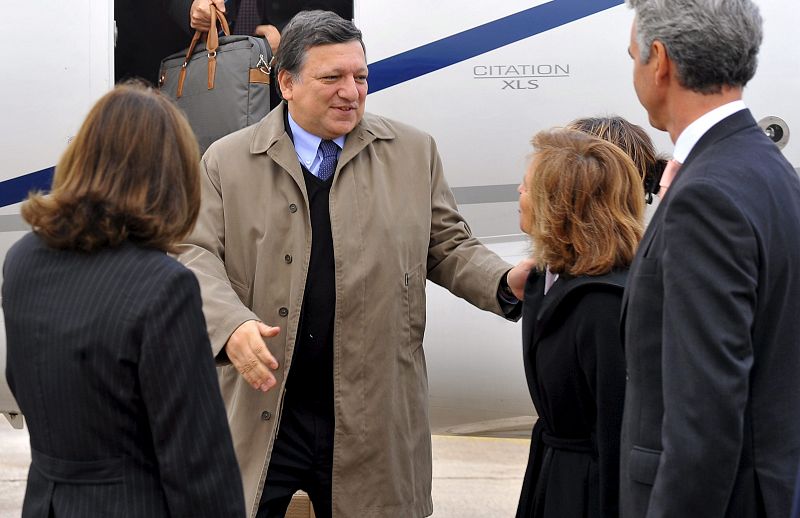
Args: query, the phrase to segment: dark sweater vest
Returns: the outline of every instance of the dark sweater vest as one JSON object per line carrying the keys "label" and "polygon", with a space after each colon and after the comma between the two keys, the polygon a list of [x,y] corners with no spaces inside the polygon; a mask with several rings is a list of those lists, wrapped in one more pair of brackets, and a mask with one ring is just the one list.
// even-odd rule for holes
{"label": "dark sweater vest", "polygon": [[308,196],[312,231],[311,255],[298,332],[287,382],[287,400],[325,413],[333,414],[333,326],[335,310],[335,286],[333,245],[329,209],[329,196],[333,177],[323,182],[303,167],[306,191]]}

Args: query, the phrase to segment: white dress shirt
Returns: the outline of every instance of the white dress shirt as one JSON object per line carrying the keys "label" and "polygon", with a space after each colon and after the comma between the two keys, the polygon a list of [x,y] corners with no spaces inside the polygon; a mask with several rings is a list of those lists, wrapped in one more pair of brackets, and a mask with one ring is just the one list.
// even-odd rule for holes
{"label": "white dress shirt", "polygon": [[715,125],[722,120],[739,111],[746,109],[744,102],[740,100],[737,100],[718,107],[706,113],[686,127],[678,137],[676,141],[673,155],[673,159],[683,164],[693,148],[703,135]]}

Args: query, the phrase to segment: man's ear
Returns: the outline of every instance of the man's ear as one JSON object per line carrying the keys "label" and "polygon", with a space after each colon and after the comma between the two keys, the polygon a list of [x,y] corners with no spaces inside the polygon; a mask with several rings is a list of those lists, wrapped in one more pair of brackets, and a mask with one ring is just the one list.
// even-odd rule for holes
{"label": "man's ear", "polygon": [[656,86],[663,86],[667,85],[672,75],[674,75],[677,69],[669,56],[666,48],[662,42],[654,40],[651,47],[650,59],[655,60],[653,70],[654,75],[653,79]]}
{"label": "man's ear", "polygon": [[278,74],[278,84],[282,97],[287,101],[292,99],[293,85],[293,77],[291,73],[284,69],[281,69]]}

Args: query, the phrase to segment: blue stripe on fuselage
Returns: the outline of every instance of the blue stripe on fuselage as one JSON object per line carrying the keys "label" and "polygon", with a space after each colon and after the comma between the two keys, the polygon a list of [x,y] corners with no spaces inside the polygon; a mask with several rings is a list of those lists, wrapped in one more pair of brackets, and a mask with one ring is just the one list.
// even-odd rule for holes
{"label": "blue stripe on fuselage", "polygon": [[[625,0],[554,0],[549,2],[508,16],[376,62],[369,65],[369,92],[374,93],[521,40],[622,4]],[[0,207],[20,202],[32,191],[48,191],[51,185],[54,168],[53,167],[0,182]]]}
{"label": "blue stripe on fuselage", "polygon": [[369,92],[374,93],[507,45],[624,3],[624,0],[554,0],[546,3],[508,16],[376,62],[369,65]]}
{"label": "blue stripe on fuselage", "polygon": [[31,191],[49,191],[51,184],[55,168],[51,167],[8,180],[0,182],[0,207],[11,205],[19,202],[25,199]]}

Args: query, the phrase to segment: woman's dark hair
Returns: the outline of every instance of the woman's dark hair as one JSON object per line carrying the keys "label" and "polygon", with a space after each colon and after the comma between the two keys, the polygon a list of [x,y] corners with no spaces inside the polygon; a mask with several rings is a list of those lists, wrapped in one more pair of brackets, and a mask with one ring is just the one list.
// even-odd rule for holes
{"label": "woman's dark hair", "polygon": [[195,136],[183,115],[166,97],[141,83],[124,83],[105,95],[94,105],[73,141],[69,145],[56,167],[51,194],[32,193],[21,207],[21,215],[50,246],[62,249],[74,249],[89,252],[118,245],[126,240],[165,251],[174,251],[174,246],[191,231],[197,218],[200,200],[199,151]]}
{"label": "woman's dark hair", "polygon": [[633,161],[641,176],[646,199],[649,204],[652,200],[652,195],[659,190],[659,182],[667,162],[666,158],[657,154],[650,138],[643,128],[630,122],[620,116],[607,116],[605,117],[589,117],[578,119],[567,125],[568,128],[578,130],[611,142],[626,152]]}

